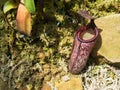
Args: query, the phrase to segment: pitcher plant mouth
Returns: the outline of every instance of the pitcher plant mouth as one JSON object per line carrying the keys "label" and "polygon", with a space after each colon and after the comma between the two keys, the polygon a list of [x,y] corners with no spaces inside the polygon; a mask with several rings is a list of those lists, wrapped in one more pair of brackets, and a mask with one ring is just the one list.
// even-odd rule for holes
{"label": "pitcher plant mouth", "polygon": [[[94,41],[97,37],[98,35],[98,30],[95,26],[95,28],[91,28],[94,32],[94,37],[91,38],[87,40],[85,40],[80,37],[82,32],[87,31],[87,29],[90,29],[86,27],[87,28],[82,28],[81,32],[78,32],[77,34],[77,38],[80,42],[87,43]],[[84,25],[83,27],[85,27]]]}
{"label": "pitcher plant mouth", "polygon": [[[94,46],[98,36],[98,30],[94,23],[94,20],[90,20],[92,21],[86,26],[82,26],[76,33],[74,39],[71,53],[69,62],[68,67],[69,71],[74,74],[79,74],[84,67],[85,67],[90,54]],[[85,39],[82,38],[81,35],[83,32],[87,32],[90,28],[93,32],[93,37],[90,38],[85,40]]]}

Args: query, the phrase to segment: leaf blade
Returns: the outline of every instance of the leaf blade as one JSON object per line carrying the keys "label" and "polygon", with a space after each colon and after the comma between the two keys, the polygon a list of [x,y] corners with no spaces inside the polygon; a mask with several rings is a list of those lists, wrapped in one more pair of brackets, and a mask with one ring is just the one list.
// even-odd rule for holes
{"label": "leaf blade", "polygon": [[3,12],[6,13],[10,10],[16,8],[17,8],[18,4],[19,3],[17,3],[12,0],[8,0],[4,5],[3,8]]}
{"label": "leaf blade", "polygon": [[35,7],[34,0],[24,0],[24,3],[28,11],[33,14],[35,13]]}

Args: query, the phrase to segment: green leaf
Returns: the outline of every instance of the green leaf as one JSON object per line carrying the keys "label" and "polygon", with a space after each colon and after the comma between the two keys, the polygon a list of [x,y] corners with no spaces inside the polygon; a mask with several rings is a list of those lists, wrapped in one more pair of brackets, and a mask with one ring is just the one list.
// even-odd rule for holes
{"label": "green leaf", "polygon": [[16,8],[17,8],[18,4],[19,3],[17,3],[12,0],[8,0],[4,5],[3,8],[3,12],[6,13],[10,10]]}
{"label": "green leaf", "polygon": [[35,12],[35,7],[34,0],[24,0],[24,3],[26,7],[29,12],[34,14]]}

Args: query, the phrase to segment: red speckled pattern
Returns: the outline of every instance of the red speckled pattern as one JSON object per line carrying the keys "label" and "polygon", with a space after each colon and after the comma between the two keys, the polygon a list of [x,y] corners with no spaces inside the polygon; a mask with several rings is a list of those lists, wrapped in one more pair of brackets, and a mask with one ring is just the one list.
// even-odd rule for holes
{"label": "red speckled pattern", "polygon": [[80,28],[77,32],[74,39],[72,50],[68,66],[69,71],[74,74],[76,74],[80,73],[80,72],[85,66],[91,52],[93,47],[94,47],[94,45],[96,41],[98,35],[98,31],[96,27],[93,29],[95,33],[94,37],[89,40],[82,40],[80,37],[81,32],[85,31],[83,30],[88,30],[84,27],[86,26],[84,26]]}

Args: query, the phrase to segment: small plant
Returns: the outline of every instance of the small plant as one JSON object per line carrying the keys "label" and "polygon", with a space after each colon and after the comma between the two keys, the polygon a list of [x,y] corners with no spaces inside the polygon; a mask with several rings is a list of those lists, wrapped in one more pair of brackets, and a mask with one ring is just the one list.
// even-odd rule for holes
{"label": "small plant", "polygon": [[34,0],[19,0],[21,1],[17,0],[9,0],[5,2],[3,8],[3,12],[6,13],[12,9],[18,8],[17,9],[16,21],[17,25],[17,30],[23,33],[24,34],[28,35],[29,37],[31,35],[31,31],[32,27],[31,22],[31,14],[34,14],[35,12],[35,7]]}

